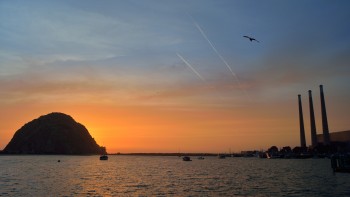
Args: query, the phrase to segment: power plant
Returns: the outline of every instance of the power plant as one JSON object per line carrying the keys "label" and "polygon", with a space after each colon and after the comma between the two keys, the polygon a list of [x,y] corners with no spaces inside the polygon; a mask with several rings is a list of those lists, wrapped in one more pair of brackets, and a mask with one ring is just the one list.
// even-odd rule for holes
{"label": "power plant", "polygon": [[[319,85],[320,89],[321,107],[322,118],[323,136],[323,145],[329,145],[330,143],[330,137],[328,125],[328,124],[325,101],[323,89],[323,85]],[[308,91],[309,99],[310,118],[311,132],[311,146],[314,147],[319,143],[317,140],[316,125],[313,105],[312,92],[311,90]],[[300,133],[300,146],[302,147],[306,147],[305,133],[303,115],[301,97],[300,93],[298,96],[299,113]]]}
{"label": "power plant", "polygon": [[[300,130],[300,147],[294,147],[293,152],[297,154],[296,158],[307,158],[301,156],[304,154],[315,157],[323,157],[326,155],[330,156],[332,154],[346,154],[350,155],[350,130],[329,133],[328,122],[324,93],[323,89],[323,85],[320,85],[320,98],[322,121],[322,134],[317,134],[315,116],[313,103],[312,92],[311,90],[308,90],[309,105],[310,118],[311,136],[311,145],[308,147],[306,146],[304,125],[301,95],[298,95],[299,118]],[[343,170],[344,166],[341,166],[340,164],[344,164],[345,161],[350,161],[348,156],[343,162],[342,158],[333,158],[332,169],[337,170]],[[350,172],[350,170],[348,167],[350,164],[350,162],[345,169]],[[340,166],[337,166],[339,163]],[[333,164],[338,164],[334,165]]]}

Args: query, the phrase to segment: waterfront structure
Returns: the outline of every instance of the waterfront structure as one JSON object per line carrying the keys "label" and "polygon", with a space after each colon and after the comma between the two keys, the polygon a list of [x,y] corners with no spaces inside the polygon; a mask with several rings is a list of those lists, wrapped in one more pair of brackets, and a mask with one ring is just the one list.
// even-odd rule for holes
{"label": "waterfront structure", "polygon": [[304,125],[303,114],[302,107],[301,96],[299,93],[298,98],[299,110],[299,114],[300,130],[300,141],[301,147],[306,147],[305,132]]}
{"label": "waterfront structure", "polygon": [[316,127],[314,111],[312,95],[312,91],[310,90],[308,91],[309,97],[309,101],[310,117],[311,133],[311,143],[312,147],[318,146],[317,145],[317,138]]}
{"label": "waterfront structure", "polygon": [[318,86],[320,87],[321,106],[322,118],[323,135],[323,143],[324,145],[328,145],[330,144],[330,140],[328,124],[326,109],[325,102],[324,94],[323,89],[323,85]]}

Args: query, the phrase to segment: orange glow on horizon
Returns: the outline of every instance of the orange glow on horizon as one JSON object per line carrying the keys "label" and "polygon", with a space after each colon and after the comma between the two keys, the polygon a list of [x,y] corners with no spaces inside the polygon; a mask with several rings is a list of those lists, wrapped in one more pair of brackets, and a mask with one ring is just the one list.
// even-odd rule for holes
{"label": "orange glow on horizon", "polygon": [[[1,114],[6,123],[1,126],[7,131],[4,136],[1,146],[5,147],[14,134],[14,131],[18,129],[27,122],[42,115],[55,111],[61,112],[70,115],[78,122],[86,126],[92,136],[100,146],[106,146],[108,153],[126,152],[216,152],[239,151],[249,149],[266,149],[271,144],[277,144],[272,137],[276,135],[275,130],[282,129],[288,121],[283,122],[275,120],[264,119],[262,115],[257,112],[253,118],[245,112],[247,108],[238,109],[212,108],[197,108],[195,107],[187,109],[165,108],[154,106],[122,106],[83,104],[71,106],[67,104],[62,106],[40,105],[25,105],[16,108],[6,107]],[[284,133],[283,135],[296,135],[293,133]],[[287,140],[279,140],[285,143],[291,143]],[[275,125],[276,128],[271,128],[270,124]],[[256,125],[261,127],[257,129]]]}

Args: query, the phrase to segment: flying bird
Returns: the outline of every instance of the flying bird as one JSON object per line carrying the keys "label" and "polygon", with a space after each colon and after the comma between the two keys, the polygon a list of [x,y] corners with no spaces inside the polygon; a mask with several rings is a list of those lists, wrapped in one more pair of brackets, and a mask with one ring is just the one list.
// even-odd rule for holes
{"label": "flying bird", "polygon": [[259,41],[254,38],[248,36],[244,36],[242,37],[248,38],[251,42],[254,41],[258,42],[259,44]]}

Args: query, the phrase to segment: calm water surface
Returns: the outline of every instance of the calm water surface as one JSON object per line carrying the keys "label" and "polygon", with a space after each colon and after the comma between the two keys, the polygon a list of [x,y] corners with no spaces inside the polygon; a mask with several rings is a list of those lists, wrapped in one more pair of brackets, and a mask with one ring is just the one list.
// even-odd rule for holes
{"label": "calm water surface", "polygon": [[203,160],[197,160],[194,156],[192,162],[183,162],[180,157],[150,156],[109,156],[109,161],[100,161],[98,156],[0,156],[0,196],[350,196],[350,174],[332,173],[329,159],[309,159],[301,160],[287,159],[275,160],[252,158],[234,158],[218,159],[214,157],[207,157]]}

